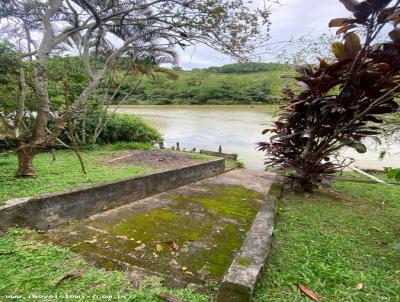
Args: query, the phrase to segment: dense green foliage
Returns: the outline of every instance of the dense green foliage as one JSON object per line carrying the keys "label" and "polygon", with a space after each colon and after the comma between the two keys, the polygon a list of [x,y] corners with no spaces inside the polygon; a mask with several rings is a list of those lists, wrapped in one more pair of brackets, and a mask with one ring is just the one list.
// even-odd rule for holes
{"label": "dense green foliage", "polygon": [[[244,63],[229,64],[219,67],[211,67],[201,70],[209,73],[232,74],[242,74],[249,73],[268,72],[288,70],[287,66],[283,64],[273,63],[251,62],[246,62]],[[192,71],[202,71],[199,69],[195,69]]]}
{"label": "dense green foliage", "polygon": [[[156,129],[149,126],[139,117],[131,115],[119,115],[103,112],[104,116],[102,122],[102,129],[95,143],[100,144],[111,144],[119,142],[129,142],[152,143],[162,140],[162,136]],[[96,104],[91,104],[85,114],[81,111],[77,112],[73,120],[74,133],[78,144],[84,144],[83,138],[83,129],[85,129],[86,139],[87,144],[93,143],[93,136],[98,125],[99,121],[100,107]],[[62,140],[67,142],[69,141],[66,131],[61,137]]]}
{"label": "dense green foliage", "polygon": [[[271,104],[276,103],[281,93],[281,89],[288,83],[288,79],[282,78],[283,75],[292,74],[292,69],[286,65],[255,63],[251,63],[254,68],[250,68],[246,65],[241,69],[242,64],[225,65],[227,69],[225,72],[225,66],[215,69],[223,71],[215,71],[211,68],[203,70],[185,71],[176,71],[178,77],[176,80],[172,80],[163,75],[159,75],[155,78],[145,78],[133,94],[126,101],[127,104]],[[123,90],[127,91],[128,87]]]}
{"label": "dense green foliage", "polygon": [[106,124],[105,128],[100,136],[100,142],[105,143],[114,143],[123,141],[132,142],[136,142],[149,143],[158,141],[162,140],[160,133],[155,129],[150,127],[144,123],[142,119],[138,117],[130,115],[110,115],[107,123]]}
{"label": "dense green foliage", "polygon": [[[342,36],[344,42],[336,42],[331,45],[334,58],[327,60],[323,59],[316,65],[302,66],[297,68],[298,73],[295,79],[299,81],[298,86],[302,87],[300,91],[287,88],[281,102],[285,104],[273,128],[265,129],[263,133],[273,133],[267,141],[259,143],[259,150],[266,152],[265,165],[282,168],[286,176],[287,185],[294,190],[311,192],[320,185],[328,186],[333,178],[333,174],[349,166],[349,161],[341,159],[337,161],[333,160],[344,148],[352,148],[361,154],[368,151],[363,139],[369,137],[379,142],[379,138],[383,133],[383,114],[397,114],[400,106],[396,100],[400,95],[400,83],[398,75],[400,71],[400,30],[397,26],[400,19],[400,2],[370,0],[356,5],[358,1],[342,1],[353,14],[353,18],[338,18],[330,21],[330,27],[339,27],[337,34]],[[376,39],[385,32],[381,32],[386,26],[394,25],[395,29],[388,33],[387,39]]]}
{"label": "dense green foliage", "polygon": [[387,175],[389,179],[393,179],[400,182],[400,169],[390,169],[387,173]]}
{"label": "dense green foliage", "polygon": [[[334,185],[334,189],[321,191],[310,197],[299,195],[285,195],[279,206],[276,228],[271,252],[262,281],[256,292],[255,302],[303,302],[310,301],[296,286],[301,283],[319,294],[321,301],[344,301],[353,302],[399,301],[400,293],[400,285],[398,278],[400,267],[398,247],[400,230],[398,222],[400,218],[399,187],[376,184],[367,184],[351,182],[339,182]],[[352,178],[362,178],[353,174]]]}
{"label": "dense green foliage", "polygon": [[[88,79],[84,71],[83,63],[81,59],[77,57],[57,57],[49,60],[48,77],[49,77],[48,88],[50,103],[50,108],[52,111],[63,110],[66,108],[66,98],[71,105],[82,92],[88,84]],[[161,140],[161,136],[158,131],[145,124],[140,118],[132,116],[119,116],[106,114],[103,120],[104,124],[104,129],[100,134],[97,143],[115,143],[120,141],[149,143]],[[77,141],[82,144],[82,134],[83,128],[85,128],[87,139],[87,143],[92,143],[91,139],[98,123],[101,105],[98,100],[99,96],[103,96],[105,88],[103,84],[92,98],[90,104],[86,107],[76,111],[72,119]],[[7,77],[4,75],[0,76],[0,110],[12,116],[18,105],[14,98],[18,95],[17,74],[7,73]],[[28,125],[33,121],[28,112],[36,110],[35,97],[33,91],[33,79],[29,64],[26,64],[27,97],[24,123]],[[11,62],[15,54],[6,44],[0,44],[0,71],[5,70],[10,68]],[[0,150],[12,148],[16,145],[14,140],[8,139],[2,139],[0,134]],[[66,143],[70,143],[67,132],[63,132],[60,138]],[[50,117],[50,126],[52,126],[52,120]]]}

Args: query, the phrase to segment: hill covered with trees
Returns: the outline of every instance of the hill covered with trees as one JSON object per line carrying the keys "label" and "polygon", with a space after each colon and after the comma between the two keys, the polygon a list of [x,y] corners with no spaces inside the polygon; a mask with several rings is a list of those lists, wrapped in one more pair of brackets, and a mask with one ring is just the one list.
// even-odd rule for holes
{"label": "hill covered with trees", "polygon": [[[171,78],[170,74],[159,73],[153,77],[145,77],[130,96],[124,100],[124,104],[271,104],[276,103],[281,93],[281,89],[287,84],[289,80],[283,76],[293,73],[293,69],[287,65],[272,63],[251,63],[242,63],[225,65],[221,67],[212,67],[205,69],[195,69],[191,71],[175,70],[176,77]],[[123,98],[124,93],[130,90],[130,85],[128,82],[121,90],[121,96],[115,100]]]}

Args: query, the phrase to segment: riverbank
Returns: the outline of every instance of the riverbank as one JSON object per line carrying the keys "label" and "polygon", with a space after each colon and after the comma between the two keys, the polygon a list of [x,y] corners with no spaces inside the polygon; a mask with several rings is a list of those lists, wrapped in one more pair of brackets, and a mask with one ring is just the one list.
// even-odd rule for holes
{"label": "riverbank", "polygon": [[0,154],[0,183],[1,187],[0,194],[0,205],[9,199],[33,196],[70,189],[74,189],[93,184],[98,184],[160,171],[180,167],[198,162],[209,160],[211,157],[195,153],[174,152],[166,150],[154,150],[151,144],[133,143],[117,143],[117,144],[98,146],[81,152],[87,173],[82,172],[78,158],[72,151],[56,151],[54,159],[52,153],[41,153],[34,158],[37,174],[37,178],[14,178],[17,165],[17,159],[14,153]]}
{"label": "riverbank", "polygon": [[[257,142],[267,141],[272,134],[261,135],[264,129],[271,127],[276,119],[275,113],[279,109],[279,105],[139,105],[125,106],[119,106],[118,113],[140,116],[149,125],[157,129],[162,134],[166,148],[175,146],[176,142],[180,142],[180,147],[189,150],[196,148],[217,151],[219,146],[222,146],[223,152],[230,153],[237,153],[248,170],[264,170],[264,154],[256,150]],[[354,165],[363,169],[373,169],[382,170],[386,167],[400,167],[400,159],[398,155],[400,148],[400,142],[382,138],[382,144],[378,145],[373,139],[367,139],[368,152],[363,154],[358,153],[354,150],[349,148],[342,151],[341,156],[355,159]],[[381,152],[385,152],[385,157],[380,159]]]}
{"label": "riverbank", "polygon": [[[337,182],[333,189],[321,191],[312,197],[293,195],[285,195],[279,206],[277,223],[271,253],[266,266],[266,270],[256,291],[255,302],[263,302],[308,301],[298,288],[300,283],[318,293],[322,301],[397,301],[400,291],[398,280],[400,268],[398,245],[400,243],[398,222],[400,218],[400,205],[398,201],[398,186],[368,185],[352,182]],[[33,293],[40,295],[79,295],[88,298],[96,296],[98,301],[129,301],[162,302],[157,296],[162,293],[172,294],[185,302],[205,302],[210,300],[206,295],[195,293],[189,289],[179,290],[170,290],[164,287],[160,278],[151,278],[141,285],[141,289],[135,289],[128,275],[124,272],[98,269],[67,249],[32,241],[29,232],[14,229],[0,237],[0,267],[7,268],[0,271],[0,296],[16,294],[21,296],[18,301],[32,301],[26,297]],[[81,277],[67,279],[56,285],[65,275],[84,272]],[[345,177],[360,178],[352,173]],[[71,301],[59,297],[58,301]],[[86,301],[82,298],[76,301]]]}

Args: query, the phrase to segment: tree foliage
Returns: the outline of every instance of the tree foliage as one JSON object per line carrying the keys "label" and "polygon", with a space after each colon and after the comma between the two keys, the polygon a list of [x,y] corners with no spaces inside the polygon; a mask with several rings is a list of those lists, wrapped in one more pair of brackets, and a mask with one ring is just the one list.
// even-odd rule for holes
{"label": "tree foliage", "polygon": [[[48,1],[26,0],[7,0],[0,3],[0,40],[8,40],[18,52],[18,60],[21,65],[29,65],[32,69],[32,87],[27,81],[26,71],[23,67],[14,69],[19,89],[13,100],[17,105],[16,111],[7,113],[0,111],[1,130],[9,139],[16,140],[19,165],[17,175],[23,177],[29,177],[35,174],[32,160],[36,154],[53,146],[75,112],[86,106],[91,97],[109,80],[111,71],[116,61],[121,57],[133,61],[147,61],[155,65],[166,61],[175,62],[174,47],[181,47],[201,43],[241,60],[245,59],[259,44],[268,39],[269,17],[269,9],[251,11],[243,0],[200,0],[196,1],[176,0],[139,1],[117,0],[96,1],[92,0],[54,0]],[[70,95],[67,88],[64,97],[65,104],[61,107],[61,100],[55,100],[49,86],[51,76],[49,72],[52,57],[65,55],[67,53],[80,55],[87,79],[81,82],[85,84],[77,88],[76,94]],[[35,114],[30,114],[30,124],[23,123],[23,119],[27,112],[26,106],[31,90],[35,106],[34,110]],[[64,75],[64,87],[68,86],[69,76],[64,69],[58,76]]]}
{"label": "tree foliage", "polygon": [[244,74],[248,73],[267,72],[282,70],[285,66],[281,64],[272,63],[252,62],[244,62],[242,63],[230,64],[224,65],[220,67],[210,67],[203,70],[204,71],[212,73],[229,74]]}
{"label": "tree foliage", "polygon": [[[227,73],[217,73],[211,72],[212,68],[190,71],[177,71],[175,75],[179,76],[175,79],[169,79],[165,76],[161,74],[154,78],[145,78],[142,82],[132,94],[125,102],[127,104],[197,104],[201,105],[206,104],[270,104],[275,103],[279,100],[281,87],[288,83],[288,79],[283,79],[282,75],[294,73],[292,69],[286,65],[268,64],[272,71],[247,73],[242,73],[240,69],[235,69],[235,73],[231,72]],[[129,91],[129,85],[125,85],[121,90],[125,91]],[[252,63],[253,67],[259,64],[264,67],[264,63]],[[225,66],[216,68],[224,69]]]}
{"label": "tree foliage", "polygon": [[[360,2],[341,0],[354,15],[350,18],[338,18],[330,22],[330,27],[339,27],[337,34],[343,35],[343,42],[336,42],[331,46],[336,60],[328,62],[320,59],[320,65],[299,67],[296,78],[303,89],[299,90],[288,89],[284,91],[286,95],[282,101],[286,103],[273,129],[265,129],[264,133],[273,133],[269,141],[259,143],[259,149],[267,153],[266,164],[279,166],[286,171],[288,183],[294,188],[300,190],[311,191],[320,184],[328,185],[334,173],[345,166],[343,162],[334,162],[334,154],[344,147],[353,148],[362,154],[368,150],[362,141],[366,136],[378,140],[381,133],[382,114],[398,112],[399,105],[396,99],[400,91],[400,30],[398,26],[400,19],[400,1],[369,0]],[[376,38],[389,24],[394,25],[394,29],[390,30],[387,42],[377,42]],[[362,32],[364,36],[362,40],[356,32]]]}

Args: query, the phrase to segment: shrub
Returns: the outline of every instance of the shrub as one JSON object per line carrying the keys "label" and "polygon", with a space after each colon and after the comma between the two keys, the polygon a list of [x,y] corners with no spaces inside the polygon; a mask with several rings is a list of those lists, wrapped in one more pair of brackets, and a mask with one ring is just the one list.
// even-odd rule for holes
{"label": "shrub", "polygon": [[147,125],[142,119],[135,116],[129,115],[113,115],[108,117],[108,121],[104,129],[100,135],[98,142],[101,143],[131,142],[149,143],[154,142],[161,140],[161,136],[159,132],[155,129]]}
{"label": "shrub", "polygon": [[387,175],[389,179],[392,179],[397,181],[400,182],[400,169],[390,169],[387,171]]}
{"label": "shrub", "polygon": [[[269,142],[259,143],[259,149],[267,153],[266,165],[279,165],[287,174],[288,183],[296,190],[312,191],[319,185],[329,185],[334,173],[345,166],[344,162],[333,162],[334,155],[344,147],[353,148],[361,153],[365,153],[367,148],[362,141],[367,136],[378,140],[382,128],[376,125],[383,124],[382,114],[393,113],[400,109],[396,99],[400,92],[400,30],[398,26],[400,19],[400,1],[388,8],[391,1],[371,0],[365,1],[341,0],[353,14],[353,18],[338,18],[330,22],[330,27],[340,27],[337,33],[344,35],[344,42],[333,42],[332,49],[336,58],[331,61],[321,60],[319,66],[298,67],[299,74],[296,78],[305,89],[301,91],[286,89],[283,101],[287,103],[274,127],[263,131],[274,133]],[[388,33],[390,40],[377,43],[376,39],[391,22],[396,28]],[[365,37],[362,42],[356,31],[364,32]]]}
{"label": "shrub", "polygon": [[[102,144],[113,144],[119,142],[153,143],[162,140],[161,134],[155,129],[146,124],[141,118],[130,115],[118,115],[107,113],[103,119],[103,128],[95,143]],[[92,144],[94,143],[93,137],[98,123],[100,112],[100,106],[96,103],[91,103],[85,114],[83,110],[76,112],[73,118],[73,127],[76,140],[79,145]],[[69,139],[66,130],[61,137],[61,140],[68,143]],[[86,139],[82,139],[84,135],[86,135]]]}

